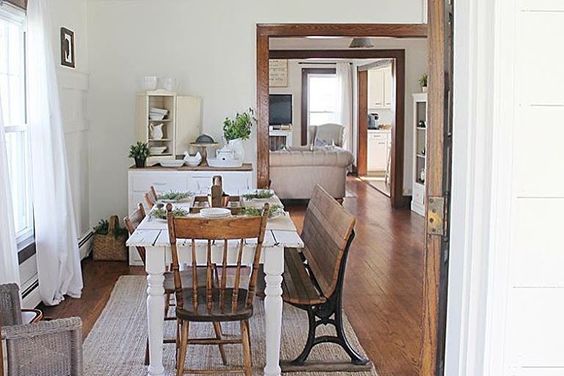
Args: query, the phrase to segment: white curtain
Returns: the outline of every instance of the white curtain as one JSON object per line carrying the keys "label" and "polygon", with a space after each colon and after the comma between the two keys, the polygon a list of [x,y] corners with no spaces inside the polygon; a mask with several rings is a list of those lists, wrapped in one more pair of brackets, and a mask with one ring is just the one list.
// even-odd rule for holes
{"label": "white curtain", "polygon": [[1,102],[2,98],[0,96],[0,284],[15,282],[19,285],[19,267],[18,262],[13,209],[7,157],[7,151]]}
{"label": "white curtain", "polygon": [[337,122],[344,126],[344,136],[343,148],[352,152],[353,146],[353,137],[352,139],[353,130],[352,126],[353,120],[353,94],[352,73],[353,73],[351,64],[347,62],[338,62],[336,65],[336,73],[338,89],[337,92]]}
{"label": "white curtain", "polygon": [[33,172],[33,195],[39,283],[39,289],[43,302],[48,305],[60,304],[65,295],[80,298],[83,285],[73,204],[70,186],[62,119],[55,65],[54,51],[51,43],[52,39],[47,0],[29,0],[27,13],[28,47],[29,117]]}

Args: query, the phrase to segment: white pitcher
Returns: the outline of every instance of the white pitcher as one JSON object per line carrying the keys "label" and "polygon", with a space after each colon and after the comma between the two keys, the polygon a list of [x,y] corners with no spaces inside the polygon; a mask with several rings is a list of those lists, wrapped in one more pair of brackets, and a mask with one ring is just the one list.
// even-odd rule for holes
{"label": "white pitcher", "polygon": [[164,124],[160,123],[162,124],[154,125],[156,124],[150,124],[150,129],[151,139],[156,140],[160,140],[164,137],[163,128]]}

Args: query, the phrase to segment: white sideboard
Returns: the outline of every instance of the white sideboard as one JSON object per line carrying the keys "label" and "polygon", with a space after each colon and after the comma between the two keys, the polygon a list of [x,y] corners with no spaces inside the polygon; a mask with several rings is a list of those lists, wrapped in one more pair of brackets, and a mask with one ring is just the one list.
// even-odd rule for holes
{"label": "white sideboard", "polygon": [[[232,195],[238,195],[244,193],[253,188],[253,173],[251,164],[244,164],[242,168],[230,170],[221,170],[203,167],[190,168],[184,167],[178,169],[172,168],[153,167],[140,169],[134,168],[130,168],[128,172],[128,207],[129,213],[133,212],[136,208],[138,203],[142,203],[146,206],[144,199],[144,194],[149,191],[150,187],[154,186],[157,192],[180,191],[189,191],[198,194],[209,194],[211,189],[212,181],[213,176],[222,175],[223,186],[225,193]],[[129,254],[130,265],[143,265],[135,248],[130,247]]]}

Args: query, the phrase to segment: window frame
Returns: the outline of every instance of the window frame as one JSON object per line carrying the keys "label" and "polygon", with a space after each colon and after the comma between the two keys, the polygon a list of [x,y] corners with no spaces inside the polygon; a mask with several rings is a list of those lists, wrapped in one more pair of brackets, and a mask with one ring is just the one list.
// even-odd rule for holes
{"label": "window frame", "polygon": [[309,75],[321,75],[325,74],[330,75],[336,75],[336,68],[302,68],[302,81],[301,104],[301,145],[308,145],[309,113]]}
{"label": "window frame", "polygon": [[27,177],[25,186],[26,196],[30,198],[26,208],[27,215],[30,219],[25,228],[16,233],[16,238],[18,253],[32,246],[35,240],[34,235],[33,205],[32,198],[32,184],[30,176],[31,156],[29,134],[28,116],[27,79],[26,34],[27,30],[26,15],[24,10],[9,3],[4,2],[0,8],[0,20],[11,23],[16,24],[19,28],[21,32],[23,51],[22,55],[23,81],[22,85],[23,95],[23,124],[9,125],[4,125],[5,135],[22,133],[26,143],[25,158],[25,163],[27,168],[25,173]]}

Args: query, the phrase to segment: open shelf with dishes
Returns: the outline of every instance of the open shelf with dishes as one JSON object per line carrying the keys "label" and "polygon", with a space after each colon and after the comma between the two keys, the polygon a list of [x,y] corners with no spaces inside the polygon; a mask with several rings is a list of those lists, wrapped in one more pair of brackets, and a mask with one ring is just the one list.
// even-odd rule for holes
{"label": "open shelf with dishes", "polygon": [[427,130],[429,125],[427,121],[427,93],[417,93],[413,95],[413,108],[414,112],[413,127],[414,131],[413,150],[413,180],[411,209],[415,212],[421,215],[425,215],[425,201],[426,189],[425,185],[427,166]]}
{"label": "open shelf with dishes", "polygon": [[185,151],[190,151],[190,145],[202,133],[201,110],[201,98],[193,96],[182,95],[164,90],[155,90],[137,94],[136,109],[136,118],[137,140],[148,144],[150,154],[146,165],[151,166],[163,161],[179,158]]}

